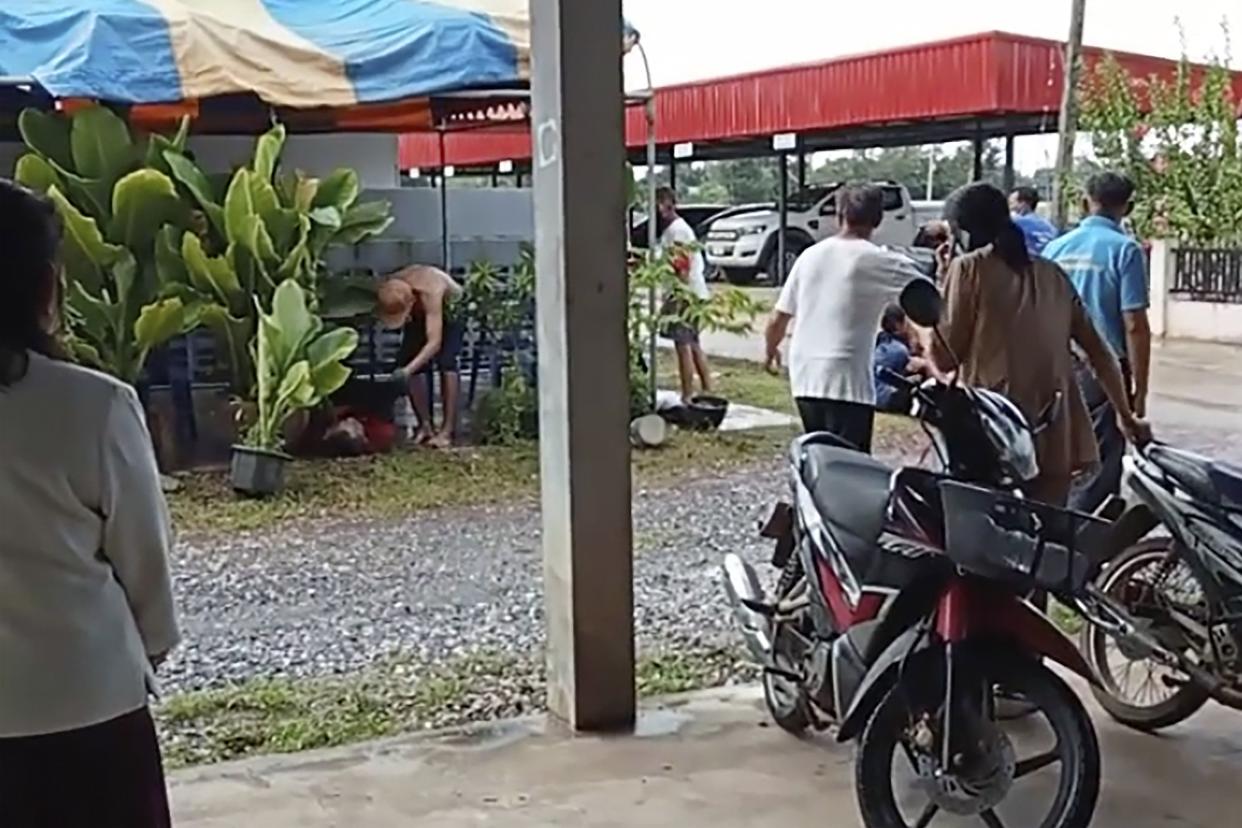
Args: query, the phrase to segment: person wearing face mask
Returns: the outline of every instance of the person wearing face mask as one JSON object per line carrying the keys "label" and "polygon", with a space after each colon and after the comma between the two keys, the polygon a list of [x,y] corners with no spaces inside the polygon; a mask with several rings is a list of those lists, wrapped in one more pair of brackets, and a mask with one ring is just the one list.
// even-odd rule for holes
{"label": "person wearing face mask", "polygon": [[992,389],[1009,397],[1032,423],[1060,397],[1061,411],[1035,439],[1040,472],[1027,494],[1052,505],[1066,505],[1074,477],[1094,468],[1099,458],[1091,420],[1074,375],[1071,347],[1077,348],[1084,356],[1117,412],[1119,428],[1130,442],[1143,443],[1151,439],[1150,428],[1131,410],[1118,361],[1098,332],[1072,283],[1061,268],[1044,258],[1031,258],[1024,235],[1011,219],[1005,195],[991,184],[977,183],[955,192],[945,204],[945,215],[964,254],[953,259],[947,265],[944,318],[939,327],[942,337],[932,339],[931,352],[940,371],[958,370],[963,384]]}
{"label": "person wearing face mask", "polygon": [[27,828],[77,828],[88,825],[163,828],[171,824],[159,746],[147,699],[154,690],[154,671],[179,640],[168,561],[172,541],[169,517],[143,412],[133,389],[107,376],[70,364],[56,335],[60,316],[58,251],[61,227],[49,202],[8,181],[0,180],[0,389],[0,651],[0,825]]}

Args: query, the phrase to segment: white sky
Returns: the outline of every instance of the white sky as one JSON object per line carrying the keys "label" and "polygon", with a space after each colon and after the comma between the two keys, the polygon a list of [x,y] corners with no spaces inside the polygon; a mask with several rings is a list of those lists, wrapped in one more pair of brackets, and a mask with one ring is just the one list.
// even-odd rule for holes
{"label": "white sky", "polygon": [[[783,0],[624,0],[626,18],[641,32],[657,86],[993,30],[1000,30],[1060,40],[1068,35],[1070,0],[1046,0],[1022,3],[1011,0]],[[1176,20],[1181,20],[1187,53],[1196,60],[1225,49],[1221,20],[1228,20],[1233,33],[1242,39],[1242,0],[1180,0],[1175,4],[1137,0],[1087,0],[1085,39],[1088,45],[1179,58],[1183,50]],[[1049,163],[1055,150],[1055,139],[1029,137],[1018,140],[1018,166],[1026,172]],[[627,64],[627,78],[631,89],[645,86],[639,61],[633,56]],[[1232,62],[1242,69],[1238,48]]]}

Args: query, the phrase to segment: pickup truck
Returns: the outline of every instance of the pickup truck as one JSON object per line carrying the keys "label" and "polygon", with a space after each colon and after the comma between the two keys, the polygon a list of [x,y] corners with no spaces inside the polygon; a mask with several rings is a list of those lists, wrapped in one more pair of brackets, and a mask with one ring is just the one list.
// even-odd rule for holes
{"label": "pickup truck", "polygon": [[[778,236],[779,214],[774,206],[762,205],[753,210],[719,218],[712,222],[706,235],[705,253],[710,267],[722,269],[728,282],[739,285],[750,284],[762,275],[774,283],[778,276]],[[786,256],[785,273],[789,272],[800,253],[815,243],[837,232],[836,193],[843,184],[835,183],[831,185],[810,187],[790,196],[787,203]],[[904,246],[913,242],[917,227],[912,201],[906,188],[893,182],[881,182],[876,185],[883,189],[885,217],[874,238],[876,244]]]}

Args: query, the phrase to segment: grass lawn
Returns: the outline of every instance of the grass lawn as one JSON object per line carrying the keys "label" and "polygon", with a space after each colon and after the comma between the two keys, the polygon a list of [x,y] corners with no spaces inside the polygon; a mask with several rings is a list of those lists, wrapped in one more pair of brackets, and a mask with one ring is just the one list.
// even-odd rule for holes
{"label": "grass lawn", "polygon": [[[297,461],[290,466],[286,491],[278,497],[261,501],[243,500],[232,495],[225,471],[189,474],[181,478],[182,488],[169,497],[175,524],[180,532],[227,532],[261,529],[289,520],[348,518],[394,518],[424,509],[476,505],[532,498],[538,495],[538,450],[534,443],[522,445],[466,448],[449,452],[413,450],[366,458]],[[649,486],[714,475],[774,460],[784,452],[795,430],[780,428],[742,433],[712,434],[676,432],[669,445],[658,451],[635,452],[632,458],[635,486]],[[795,410],[785,376],[772,376],[753,362],[717,359],[712,362],[720,393],[730,400],[792,414]],[[883,416],[877,420],[876,447],[881,452],[898,447],[917,433],[909,420]],[[660,355],[661,387],[675,387],[675,366],[670,354]]]}
{"label": "grass lawn", "polygon": [[[286,753],[343,745],[409,732],[526,715],[544,710],[543,659],[473,654],[438,668],[422,669],[406,664],[391,664],[352,676],[331,679],[254,681],[222,689],[174,695],[155,709],[166,761],[171,768],[224,761],[255,755]],[[751,675],[738,652],[706,648],[699,651],[642,657],[637,665],[636,684],[641,696],[667,695],[719,685],[738,675]]]}

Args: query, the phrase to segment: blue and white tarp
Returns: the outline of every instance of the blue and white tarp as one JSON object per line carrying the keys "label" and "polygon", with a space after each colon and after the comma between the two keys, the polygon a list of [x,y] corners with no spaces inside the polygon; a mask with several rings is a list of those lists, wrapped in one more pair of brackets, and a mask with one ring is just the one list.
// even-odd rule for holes
{"label": "blue and white tarp", "polygon": [[528,81],[530,60],[529,0],[140,0],[0,0],[0,77],[30,79],[57,98],[91,98],[137,104],[170,102],[252,92],[272,105],[297,108],[336,107],[400,100],[471,88],[507,86]]}

